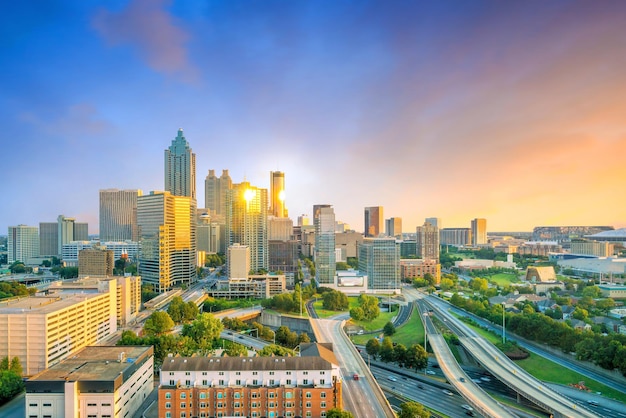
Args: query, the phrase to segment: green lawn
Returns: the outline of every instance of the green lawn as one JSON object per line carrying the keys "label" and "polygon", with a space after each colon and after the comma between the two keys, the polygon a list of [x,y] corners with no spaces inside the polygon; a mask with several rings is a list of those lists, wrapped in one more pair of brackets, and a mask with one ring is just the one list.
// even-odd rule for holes
{"label": "green lawn", "polygon": [[[622,402],[626,402],[626,394],[615,390],[597,381],[587,378],[580,374],[540,356],[531,353],[527,359],[521,360],[516,360],[516,364],[536,378],[543,381],[567,385],[584,381],[586,386],[595,392],[600,392],[605,396]],[[464,323],[492,343],[501,342],[501,337],[481,328]]]}
{"label": "green lawn", "polygon": [[499,286],[505,286],[511,284],[509,283],[514,283],[519,282],[519,280],[516,274],[510,273],[497,273],[487,278],[488,281],[496,283]]}
{"label": "green lawn", "polygon": [[398,328],[396,333],[392,337],[393,342],[402,344],[408,347],[415,343],[422,345],[424,344],[424,327],[418,311],[414,309],[409,320],[403,325]]}

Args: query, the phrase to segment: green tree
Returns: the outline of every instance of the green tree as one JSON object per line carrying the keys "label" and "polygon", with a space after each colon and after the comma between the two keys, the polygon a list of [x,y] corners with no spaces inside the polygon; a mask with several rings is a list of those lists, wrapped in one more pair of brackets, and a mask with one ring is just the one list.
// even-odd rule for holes
{"label": "green tree", "polygon": [[384,325],[383,330],[383,332],[385,336],[391,336],[395,334],[396,333],[396,329],[394,325],[391,321],[389,321]]}
{"label": "green tree", "polygon": [[452,289],[454,286],[454,282],[451,280],[447,278],[442,278],[440,285],[441,289],[445,291]]}
{"label": "green tree", "polygon": [[301,332],[298,337],[298,344],[311,342],[311,340],[309,336],[306,332]]}
{"label": "green tree", "polygon": [[171,318],[167,312],[161,311],[156,311],[145,321],[144,328],[144,332],[148,335],[160,335],[171,330],[175,326],[174,322]]}
{"label": "green tree", "polygon": [[378,300],[376,297],[363,294],[361,294],[358,299],[359,305],[363,310],[364,314],[364,320],[371,321],[376,318],[380,315],[380,309],[378,305]]}
{"label": "green tree", "polygon": [[582,296],[585,296],[593,298],[593,299],[601,297],[602,295],[601,289],[597,286],[593,285],[594,286],[589,286],[585,287],[582,291]]}
{"label": "green tree", "polygon": [[275,336],[276,342],[280,344],[290,348],[294,348],[298,343],[298,337],[297,333],[293,332],[286,326],[281,326],[276,330]]}
{"label": "green tree", "polygon": [[350,310],[350,317],[356,321],[360,321],[364,319],[365,316],[362,308],[357,306],[351,309]]}
{"label": "green tree", "polygon": [[398,418],[430,418],[431,414],[423,405],[417,402],[411,401],[412,402],[407,402],[400,405],[400,411],[398,414]]}
{"label": "green tree", "polygon": [[392,341],[389,337],[385,337],[382,343],[379,351],[380,359],[384,362],[390,362],[394,361],[394,349]]}
{"label": "green tree", "polygon": [[172,320],[179,325],[183,321],[184,317],[184,312],[183,312],[185,304],[181,296],[176,296],[172,298],[172,299],[168,307],[167,312]]}
{"label": "green tree", "polygon": [[380,344],[377,338],[372,338],[367,341],[366,346],[366,352],[375,359],[376,359],[379,353],[380,349]]}
{"label": "green tree", "polygon": [[323,303],[322,305],[324,309],[336,311],[342,311],[347,309],[349,305],[349,302],[346,295],[342,292],[334,290],[332,290],[323,294]]}
{"label": "green tree", "polygon": [[405,367],[406,363],[406,361],[405,363],[407,351],[406,347],[402,344],[396,344],[393,348],[393,357],[394,361],[396,361],[400,367]]}
{"label": "green tree", "polygon": [[236,343],[231,343],[225,349],[225,353],[230,357],[234,357],[247,356],[248,354],[248,350],[244,345]]}
{"label": "green tree", "polygon": [[336,270],[348,270],[350,269],[350,265],[348,263],[344,262],[336,262]]}
{"label": "green tree", "polygon": [[405,367],[417,370],[422,370],[426,368],[428,363],[428,355],[425,349],[421,345],[417,344],[413,344],[407,349],[404,363]]}
{"label": "green tree", "polygon": [[224,326],[221,321],[210,313],[203,313],[195,320],[190,324],[185,324],[181,333],[181,335],[190,337],[194,341],[196,342],[200,350],[206,353],[212,348],[213,342],[219,338]]}
{"label": "green tree", "polygon": [[265,346],[262,350],[258,351],[258,355],[262,357],[279,356],[287,356],[292,354],[292,351],[286,348],[276,344],[272,344]]}
{"label": "green tree", "polygon": [[337,408],[333,408],[328,411],[327,412],[326,417],[329,418],[354,418],[352,414],[352,413]]}

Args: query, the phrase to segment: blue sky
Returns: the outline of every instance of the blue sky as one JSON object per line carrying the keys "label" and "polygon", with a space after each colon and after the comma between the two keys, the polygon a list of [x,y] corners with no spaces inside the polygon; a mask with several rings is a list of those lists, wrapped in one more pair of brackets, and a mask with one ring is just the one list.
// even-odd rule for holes
{"label": "blue sky", "polygon": [[0,124],[3,134],[3,198],[0,207],[0,235],[11,225],[53,221],[61,213],[89,223],[91,234],[98,230],[98,190],[104,188],[139,188],[146,192],[163,189],[163,154],[181,126],[196,156],[199,206],[204,206],[204,179],[209,169],[229,169],[234,182],[246,180],[259,187],[269,187],[269,171],[280,170],[286,174],[286,203],[292,218],[311,213],[312,204],[327,203],[334,205],[337,218],[362,231],[364,206],[384,206],[384,217],[403,217],[404,231],[411,231],[427,217],[441,217],[444,227],[468,227],[472,217],[488,218],[488,230],[529,230],[538,225],[603,224],[626,227],[624,194],[626,142],[626,2],[528,1],[182,1],[136,0],[103,2],[87,1],[4,2],[0,7],[2,44],[0,59]]}

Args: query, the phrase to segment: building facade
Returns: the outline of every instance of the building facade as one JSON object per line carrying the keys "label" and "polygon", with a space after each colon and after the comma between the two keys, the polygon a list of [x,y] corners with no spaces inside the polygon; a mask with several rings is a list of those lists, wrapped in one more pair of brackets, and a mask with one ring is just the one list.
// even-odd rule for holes
{"label": "building facade", "polygon": [[44,256],[48,257],[57,256],[57,258],[60,254],[58,251],[58,222],[43,222],[39,224],[39,239],[40,245],[39,252],[40,256]]}
{"label": "building facade", "polygon": [[321,285],[334,283],[336,267],[335,240],[335,216],[334,211],[331,205],[314,205],[313,209],[314,217],[315,239],[314,258],[316,274],[315,279],[317,283]]}
{"label": "building facade", "polygon": [[115,264],[114,254],[112,250],[108,250],[102,247],[93,247],[91,248],[81,250],[78,255],[78,270],[79,277],[90,276],[97,276],[104,277],[113,275],[113,271]]}
{"label": "building facade", "polygon": [[196,200],[196,157],[185,138],[181,127],[169,148],[164,151],[164,160],[165,190],[176,196],[182,196],[189,197]]}
{"label": "building facade", "polygon": [[440,245],[449,245],[458,247],[471,245],[472,241],[472,232],[471,228],[444,228],[440,230]]}
{"label": "building facade", "polygon": [[425,260],[439,260],[440,251],[439,238],[439,229],[435,226],[428,222],[425,222],[424,225],[416,228],[416,251],[418,256]]}
{"label": "building facade", "polygon": [[488,244],[487,237],[487,220],[483,218],[474,218],[471,222],[472,245],[476,246]]}
{"label": "building facade", "polygon": [[435,279],[435,284],[439,284],[441,280],[441,264],[432,259],[400,259],[401,280],[408,280],[416,278],[423,278],[427,274],[431,274]]}
{"label": "building facade", "polygon": [[100,241],[124,241],[129,240],[138,241],[137,218],[137,198],[143,194],[141,190],[103,189],[99,191],[99,223],[100,227],[99,234]]}
{"label": "building facade", "polygon": [[39,257],[40,246],[39,233],[38,227],[22,225],[8,227],[7,246],[8,264],[12,264],[16,261],[20,261],[27,264],[31,258],[35,258]]}
{"label": "building facade", "polygon": [[393,238],[365,238],[359,247],[359,254],[358,263],[359,271],[366,274],[368,278],[368,290],[395,290],[400,288],[400,244]]}
{"label": "building facade", "polygon": [[587,240],[576,240],[571,242],[570,247],[570,253],[574,254],[587,255],[591,255],[599,257],[608,257],[614,255],[615,250],[615,246],[613,243]]}
{"label": "building facade", "polygon": [[68,418],[95,417],[133,417],[153,389],[154,363],[153,347],[131,346],[93,346],[84,348],[73,356],[32,377],[26,381],[26,417],[33,418],[61,417]]}
{"label": "building facade", "polygon": [[402,238],[402,219],[398,217],[393,217],[386,220],[385,223],[385,235],[388,237],[394,237],[400,239]]}
{"label": "building facade", "polygon": [[285,176],[283,172],[277,171],[272,171],[270,174],[270,215],[280,218],[288,217],[286,206],[285,208]]}
{"label": "building facade", "polygon": [[190,417],[283,417],[287,418],[304,417],[325,417],[328,410],[343,407],[342,396],[342,383],[339,365],[329,345],[302,343],[300,357],[218,357],[166,358],[162,366],[158,394],[159,417],[170,418],[185,416]]}
{"label": "building facade", "polygon": [[221,177],[215,177],[215,170],[209,170],[209,172],[205,179],[205,207],[211,211],[211,215],[216,215],[223,218],[226,216],[227,203],[227,191],[232,188],[232,181],[228,170],[223,170]]}
{"label": "building facade", "polygon": [[251,268],[250,259],[250,250],[249,246],[236,243],[228,247],[227,258],[227,273],[229,279],[246,279],[250,273]]}
{"label": "building facade", "polygon": [[144,283],[151,285],[155,291],[162,292],[171,289],[174,285],[190,284],[196,282],[196,214],[195,199],[183,196],[175,196],[167,192],[152,192],[149,194],[138,197],[138,223],[141,249],[139,259],[138,271]]}
{"label": "building facade", "polygon": [[384,220],[383,213],[383,206],[376,206],[374,207],[366,207],[364,210],[364,237],[378,237],[383,231]]}
{"label": "building facade", "polygon": [[253,271],[268,270],[268,234],[267,219],[268,197],[267,190],[253,186],[248,182],[244,182],[234,185],[227,193],[226,234],[229,246],[237,243],[248,246],[250,250],[250,267]]}

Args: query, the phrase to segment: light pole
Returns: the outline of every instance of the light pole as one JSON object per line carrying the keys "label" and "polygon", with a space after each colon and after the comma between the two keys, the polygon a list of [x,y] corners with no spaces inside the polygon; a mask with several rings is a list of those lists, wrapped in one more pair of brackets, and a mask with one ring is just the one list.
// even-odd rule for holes
{"label": "light pole", "polygon": [[505,333],[505,302],[502,302],[503,313],[502,324],[502,341],[504,345],[506,340]]}

